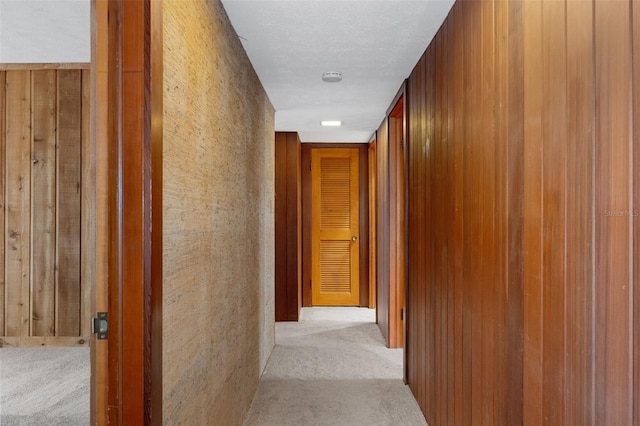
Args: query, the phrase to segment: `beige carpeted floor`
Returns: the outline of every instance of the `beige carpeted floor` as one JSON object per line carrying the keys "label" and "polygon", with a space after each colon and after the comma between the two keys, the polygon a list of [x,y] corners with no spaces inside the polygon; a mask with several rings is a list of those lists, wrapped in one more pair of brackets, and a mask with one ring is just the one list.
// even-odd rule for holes
{"label": "beige carpeted floor", "polygon": [[300,322],[276,323],[276,345],[264,372],[244,426],[329,425],[333,426],[380,425],[426,425],[424,418],[408,387],[403,384],[402,373],[403,353],[401,349],[387,349],[375,323],[375,310],[359,308],[303,308]]}
{"label": "beige carpeted floor", "polygon": [[0,426],[25,425],[23,426],[59,425],[72,426],[89,424],[90,369],[89,348],[36,348],[0,348]]}

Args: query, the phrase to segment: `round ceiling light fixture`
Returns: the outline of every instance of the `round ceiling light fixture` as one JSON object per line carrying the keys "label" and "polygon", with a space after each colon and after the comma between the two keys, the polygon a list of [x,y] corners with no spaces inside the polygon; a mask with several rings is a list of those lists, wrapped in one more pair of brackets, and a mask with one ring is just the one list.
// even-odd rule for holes
{"label": "round ceiling light fixture", "polygon": [[342,81],[342,73],[340,72],[324,72],[322,75],[322,81],[330,83],[334,83]]}

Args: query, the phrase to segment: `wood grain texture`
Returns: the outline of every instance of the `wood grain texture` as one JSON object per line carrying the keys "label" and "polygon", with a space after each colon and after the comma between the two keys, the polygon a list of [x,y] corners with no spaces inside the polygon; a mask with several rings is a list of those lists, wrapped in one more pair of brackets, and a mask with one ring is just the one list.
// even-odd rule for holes
{"label": "wood grain texture", "polygon": [[367,144],[330,143],[302,143],[301,148],[301,191],[302,213],[301,221],[302,225],[302,307],[312,306],[311,293],[311,217],[310,208],[312,200],[311,157],[311,150],[319,148],[357,148],[359,152],[359,163],[358,168],[360,172],[360,210],[359,218],[360,226],[360,286],[359,290],[361,307],[369,307],[369,255],[368,227],[369,223],[369,205],[366,193],[368,186],[367,172],[368,168]]}
{"label": "wood grain texture", "polygon": [[[109,221],[108,195],[109,179],[108,169],[109,165],[108,153],[110,149],[109,138],[109,118],[108,113],[110,105],[108,94],[109,22],[109,1],[102,0],[91,3],[92,34],[91,41],[92,56],[90,74],[90,138],[83,141],[82,163],[83,169],[83,212],[82,247],[85,252],[82,263],[82,283],[93,282],[92,313],[108,311],[108,249]],[[108,423],[108,394],[116,386],[109,386],[108,363],[108,349],[109,341],[99,340],[94,335],[91,339],[91,393],[90,397],[91,411],[91,423],[102,426]]]}
{"label": "wood grain texture", "polygon": [[638,8],[634,2],[583,1],[457,2],[408,79],[408,301],[407,356],[409,385],[428,421],[435,424],[637,424],[638,374],[638,227],[637,222],[638,102]]}
{"label": "wood grain texture", "polygon": [[631,44],[630,35],[629,3],[596,1],[594,17],[595,23],[595,86],[597,102],[595,114],[596,143],[595,150],[595,279],[596,283],[595,376],[596,423],[609,424],[631,424],[633,408],[632,382],[633,360],[630,350],[633,328],[633,305],[630,291],[632,283],[630,264],[634,258],[630,239],[632,219],[629,214],[631,207],[629,196],[632,183],[630,117]]}
{"label": "wood grain texture", "polygon": [[30,192],[31,167],[30,154],[31,137],[30,128],[31,124],[30,103],[31,98],[30,71],[21,71],[6,74],[6,95],[12,107],[6,109],[6,153],[5,162],[6,177],[5,258],[5,281],[8,285],[5,290],[5,322],[6,336],[25,337],[29,335],[30,325],[30,224],[31,207]]}
{"label": "wood grain texture", "polygon": [[377,299],[376,288],[376,239],[376,172],[376,149],[377,143],[375,139],[369,144],[368,153],[368,183],[369,229],[369,297],[368,306],[373,309],[376,308]]}
{"label": "wood grain texture", "polygon": [[312,304],[323,306],[358,306],[360,302],[360,244],[359,237],[363,233],[360,224],[360,156],[361,148],[339,148],[312,148],[312,203],[311,207],[312,271]]}
{"label": "wood grain texture", "polygon": [[389,300],[390,276],[389,261],[390,257],[389,240],[390,225],[389,218],[390,211],[389,202],[389,165],[388,124],[386,118],[377,131],[377,156],[376,161],[377,169],[376,196],[377,204],[376,208],[377,212],[376,235],[377,259],[376,263],[377,271],[377,298],[376,321],[387,343],[389,336]]}
{"label": "wood grain texture", "polygon": [[275,141],[275,169],[276,201],[275,228],[276,244],[275,248],[276,264],[275,270],[276,276],[275,298],[276,302],[276,321],[297,321],[302,303],[302,261],[301,232],[302,228],[301,215],[301,169],[300,142],[297,133],[287,132],[276,132]]}
{"label": "wood grain texture", "polygon": [[56,336],[77,336],[80,331],[80,236],[81,160],[79,156],[81,150],[82,124],[81,120],[82,88],[81,72],[76,70],[61,70],[58,74],[58,103],[57,142],[58,146],[56,163],[57,167],[56,222],[56,261],[57,265],[56,312]]}
{"label": "wood grain texture", "polygon": [[32,231],[31,242],[31,269],[32,293],[31,336],[55,336],[55,288],[56,244],[56,163],[57,73],[54,69],[48,71],[35,71],[31,72],[32,96],[32,126],[31,149],[32,175],[31,184],[32,204],[31,227]]}
{"label": "wood grain texture", "polygon": [[6,119],[6,72],[0,70],[0,259],[4,259],[0,263],[0,335],[6,335],[5,322],[6,291],[5,258],[5,230],[6,194],[5,188],[6,166],[6,127],[5,123]]}
{"label": "wood grain texture", "polygon": [[[58,335],[56,320],[60,311],[77,311],[77,315],[69,321],[69,336],[86,338],[90,334],[87,316],[82,335],[80,330],[81,322],[79,314],[81,281],[77,275],[75,282],[78,291],[67,299],[58,299],[58,270],[59,244],[61,239],[75,246],[75,272],[80,266],[80,203],[67,203],[65,211],[71,213],[69,232],[58,229],[60,182],[60,135],[68,134],[65,121],[74,123],[77,139],[62,150],[63,162],[74,163],[78,169],[81,161],[80,142],[80,127],[89,125],[89,107],[85,110],[67,108],[60,117],[58,81],[61,73],[81,74],[80,70],[61,70],[44,67],[40,69],[2,71],[0,96],[2,137],[2,147],[0,156],[2,197],[1,231],[2,237],[2,287],[1,291],[2,307],[0,335],[5,336],[43,337],[46,344],[64,345],[65,338],[56,344],[54,337]],[[76,78],[77,90],[67,93],[66,103],[81,105],[82,80]],[[80,181],[76,179],[72,190],[78,194]],[[22,334],[15,334],[17,324],[23,324]],[[89,291],[92,284],[89,280],[84,290]],[[23,340],[17,339],[13,344],[19,344]],[[23,300],[26,311],[20,306]],[[58,128],[62,119],[63,128]],[[12,330],[5,328],[8,323]],[[9,302],[9,294],[14,302]]]}
{"label": "wood grain texture", "polygon": [[592,206],[593,183],[592,176],[594,128],[593,115],[594,100],[593,85],[594,74],[593,33],[593,4],[585,5],[578,2],[568,2],[566,12],[567,32],[567,117],[567,158],[566,175],[571,178],[566,197],[566,236],[568,247],[566,254],[566,326],[565,345],[573,350],[567,352],[565,363],[567,369],[565,382],[566,402],[565,420],[567,424],[593,424],[594,408],[592,404],[593,390],[589,384],[593,366],[593,303]]}
{"label": "wood grain texture", "polygon": [[[634,315],[633,320],[634,334],[633,353],[634,364],[633,387],[634,397],[633,404],[634,410],[633,424],[640,424],[640,325],[640,208],[640,82],[640,55],[633,53],[633,74],[632,78],[633,98],[633,166],[634,175],[632,179],[633,191],[633,250],[634,256],[632,257],[634,265],[633,274]],[[636,52],[640,47],[640,8],[636,3],[632,3],[632,52]]]}

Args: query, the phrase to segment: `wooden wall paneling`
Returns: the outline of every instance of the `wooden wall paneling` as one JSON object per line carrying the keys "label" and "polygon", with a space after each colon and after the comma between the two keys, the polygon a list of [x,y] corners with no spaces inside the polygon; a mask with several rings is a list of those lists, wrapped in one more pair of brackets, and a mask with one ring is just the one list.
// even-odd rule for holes
{"label": "wooden wall paneling", "polygon": [[497,268],[501,265],[496,255],[499,242],[495,240],[497,231],[496,214],[496,169],[504,165],[496,162],[496,146],[495,111],[497,111],[495,99],[496,94],[495,81],[495,48],[494,1],[480,2],[481,47],[480,66],[480,118],[478,138],[480,155],[480,191],[479,195],[481,244],[480,256],[481,286],[481,304],[480,315],[482,319],[481,334],[482,338],[481,351],[481,364],[482,378],[481,397],[476,399],[482,403],[482,424],[493,424],[497,415],[494,404],[496,392],[500,379],[496,363],[502,364],[497,348],[496,337],[497,319],[500,315],[497,290]]}
{"label": "wooden wall paneling", "polygon": [[401,169],[402,153],[400,146],[402,128],[401,117],[389,116],[387,120],[388,130],[389,172],[389,221],[390,225],[389,232],[389,277],[388,300],[388,332],[387,345],[391,348],[402,347],[402,335],[397,332],[400,318],[399,305],[399,294],[403,279],[402,242],[403,229],[401,227],[401,184],[400,180],[403,173]]}
{"label": "wooden wall paneling", "polygon": [[[504,346],[506,367],[505,371],[504,401],[506,412],[503,418],[497,420],[509,424],[523,423],[523,292],[524,272],[523,268],[524,248],[524,164],[525,160],[524,147],[524,95],[523,12],[523,2],[497,2],[498,15],[502,21],[497,37],[500,41],[496,51],[501,52],[500,65],[502,74],[499,80],[502,121],[502,130],[500,143],[505,145],[508,167],[506,174],[507,207],[508,214],[505,246],[507,253],[502,252],[507,258],[506,292],[505,299],[505,339]],[[503,85],[508,85],[504,94]]]}
{"label": "wooden wall paneling", "polygon": [[542,255],[541,233],[543,216],[542,211],[542,112],[543,108],[542,85],[542,3],[536,0],[524,2],[524,110],[525,120],[524,124],[525,168],[524,208],[526,217],[524,225],[524,278],[523,369],[523,417],[524,425],[539,425],[543,422],[542,403],[543,384],[542,377]]}
{"label": "wooden wall paneling", "polygon": [[430,152],[431,166],[429,184],[431,192],[431,202],[432,222],[431,231],[433,248],[431,264],[431,305],[433,325],[433,378],[432,385],[434,390],[439,389],[431,396],[433,407],[435,424],[445,424],[443,404],[446,396],[446,386],[442,377],[446,373],[444,344],[445,332],[442,319],[444,308],[442,301],[446,292],[446,254],[444,250],[445,232],[445,216],[438,211],[434,211],[433,206],[442,202],[444,197],[443,160],[442,150],[444,142],[442,131],[443,83],[444,72],[442,60],[443,60],[442,41],[444,35],[443,31],[439,31],[432,41],[433,51],[432,99],[431,112],[433,110],[431,148]]}
{"label": "wooden wall paneling", "polygon": [[288,320],[298,321],[301,304],[301,254],[300,249],[301,233],[300,189],[301,185],[300,164],[300,142],[297,133],[291,133],[287,135],[287,166],[289,178],[287,182],[287,264],[288,308]]}
{"label": "wooden wall paneling", "polygon": [[[412,263],[413,275],[413,286],[410,291],[410,300],[414,302],[415,320],[417,333],[414,346],[415,355],[414,360],[417,384],[416,382],[417,396],[423,412],[426,412],[426,360],[424,354],[427,342],[425,295],[427,290],[427,282],[425,278],[427,273],[426,256],[426,247],[423,242],[427,237],[427,228],[425,219],[427,212],[426,188],[427,182],[426,170],[427,150],[428,144],[426,130],[426,56],[418,65],[416,75],[416,93],[414,105],[416,110],[414,133],[409,144],[415,146],[415,167],[413,167],[415,179],[415,195],[410,194],[409,198],[415,201],[410,210],[415,213],[415,221],[409,233],[411,237],[416,239],[415,256]],[[410,97],[409,104],[413,102]]]}
{"label": "wooden wall paneling", "polygon": [[55,291],[56,247],[56,162],[57,74],[56,70],[31,71],[32,99],[32,113],[31,158],[32,165],[31,194],[32,203],[31,226],[31,276],[32,284],[31,311],[31,336],[55,336]]}
{"label": "wooden wall paneling", "polygon": [[593,424],[592,387],[593,344],[592,339],[593,296],[592,255],[592,208],[593,188],[592,183],[593,145],[594,75],[593,60],[593,4],[588,5],[572,2],[566,2],[566,23],[567,109],[566,170],[567,182],[571,181],[571,187],[566,187],[566,303],[566,331],[565,340],[566,356],[564,362],[566,367],[565,384],[566,409],[564,414],[565,424]]}
{"label": "wooden wall paneling", "polygon": [[482,198],[484,194],[482,167],[482,144],[486,142],[484,139],[482,115],[483,110],[481,61],[482,49],[482,40],[480,36],[482,28],[481,2],[471,2],[469,5],[467,26],[469,37],[465,44],[468,69],[465,69],[468,104],[468,126],[465,133],[466,147],[465,157],[467,162],[465,186],[465,217],[469,217],[466,223],[465,253],[468,270],[464,272],[470,277],[477,277],[467,282],[469,298],[469,324],[470,340],[465,349],[469,351],[470,397],[470,418],[479,423],[483,417],[482,384],[483,351],[482,336],[484,318],[482,316],[483,290],[485,283],[482,267],[482,246],[483,240],[482,223],[483,211]]}
{"label": "wooden wall paneling", "polygon": [[449,424],[454,423],[455,411],[455,346],[454,342],[455,336],[455,316],[454,307],[456,266],[455,261],[455,179],[450,178],[454,176],[454,112],[454,79],[450,77],[455,73],[453,52],[454,32],[454,23],[453,15],[450,11],[451,19],[448,20],[444,28],[445,35],[444,39],[445,73],[446,104],[445,109],[446,115],[443,119],[445,125],[446,145],[445,151],[446,159],[445,166],[446,194],[446,209],[449,213],[446,228],[447,277],[446,316],[447,331],[446,346],[446,360],[447,364],[446,379],[447,386],[446,391],[446,419]]}
{"label": "wooden wall paneling", "polygon": [[[95,192],[95,181],[90,167],[95,167],[90,157],[91,133],[90,117],[91,111],[91,72],[87,70],[81,70],[81,79],[82,94],[81,101],[81,147],[79,152],[81,169],[81,197],[80,214],[81,218],[80,241],[80,246],[82,250],[80,269],[80,336],[87,337],[91,336],[91,319],[93,315],[92,308],[93,298],[95,298],[95,277],[93,273],[95,254],[92,245],[95,241],[95,237],[87,238],[86,234],[92,237],[95,230],[95,223],[93,219],[93,205],[87,203],[87,192]],[[90,267],[92,272],[88,273]]]}
{"label": "wooden wall paneling", "polygon": [[31,170],[30,153],[31,135],[30,100],[30,71],[19,71],[6,74],[6,97],[11,100],[11,108],[6,108],[6,180],[5,201],[6,205],[5,254],[5,281],[8,285],[5,289],[5,319],[6,336],[24,337],[29,335],[30,327],[30,253],[29,249],[30,235],[30,188]]}
{"label": "wooden wall paneling", "polygon": [[386,342],[390,339],[388,330],[389,324],[389,282],[390,278],[389,263],[389,225],[390,227],[389,218],[390,211],[389,202],[389,167],[388,124],[386,118],[382,123],[378,130],[377,151],[377,157],[376,161],[377,169],[377,210],[378,214],[377,229],[377,286],[378,300],[376,312],[376,320]]}
{"label": "wooden wall paneling", "polygon": [[5,185],[6,167],[6,129],[5,125],[6,111],[6,72],[0,70],[0,207],[0,259],[3,259],[0,262],[0,335],[6,335],[5,324],[5,299],[6,295],[5,266],[5,225],[6,197]]}
{"label": "wooden wall paneling", "polygon": [[310,212],[312,200],[311,161],[311,147],[307,144],[302,144],[301,149],[301,188],[302,194],[301,198],[302,204],[302,300],[303,306],[306,307],[312,306],[311,279],[312,270],[311,266],[311,214]]}
{"label": "wooden wall paneling", "polygon": [[[640,424],[640,258],[640,131],[640,55],[633,54],[633,74],[632,78],[633,94],[633,165],[634,175],[632,176],[634,216],[633,235],[633,274],[634,280],[633,284],[634,306],[633,328],[634,342],[633,346],[634,374],[633,392],[634,396],[633,404],[634,410],[633,424]],[[636,3],[632,3],[632,26],[633,36],[631,52],[637,52],[640,47],[640,8]]]}
{"label": "wooden wall paneling", "polygon": [[452,43],[453,49],[451,53],[453,60],[450,78],[453,86],[452,99],[453,97],[452,112],[454,125],[452,143],[452,167],[454,203],[453,208],[453,229],[452,233],[453,243],[452,251],[454,272],[453,283],[453,310],[454,320],[453,331],[454,349],[452,357],[452,368],[454,373],[453,412],[452,424],[462,425],[464,416],[464,396],[463,331],[463,299],[465,295],[463,284],[465,279],[463,266],[464,252],[464,155],[464,59],[463,55],[464,45],[463,4],[456,2],[450,15],[452,17],[451,30],[453,37]]}
{"label": "wooden wall paneling", "polygon": [[566,247],[565,231],[566,223],[566,150],[567,130],[566,111],[567,107],[566,92],[566,51],[565,28],[565,4],[559,2],[543,3],[542,10],[543,27],[542,42],[543,113],[542,118],[542,188],[543,194],[542,215],[542,312],[542,365],[543,371],[542,408],[545,418],[552,424],[559,424],[563,422],[565,401],[564,342],[565,318],[564,313],[565,299],[564,294],[566,283],[564,274]]}
{"label": "wooden wall paneling", "polygon": [[[422,405],[422,399],[418,387],[421,382],[418,367],[417,348],[420,343],[418,330],[419,326],[416,316],[420,311],[417,302],[420,281],[416,280],[417,272],[414,265],[422,265],[424,262],[415,262],[413,258],[417,257],[421,246],[417,243],[419,239],[417,227],[420,216],[418,209],[418,203],[425,200],[421,197],[414,197],[410,191],[407,198],[407,290],[407,301],[405,321],[407,325],[407,335],[405,343],[406,367],[407,376],[406,380],[419,405]],[[416,112],[421,100],[419,84],[420,80],[417,76],[421,73],[423,62],[422,58],[413,69],[407,83],[407,101],[405,105],[407,117],[407,139],[406,148],[408,152],[407,159],[408,178],[407,183],[409,191],[418,185],[418,175],[422,170],[416,166],[420,151],[419,116]]]}
{"label": "wooden wall paneling", "polygon": [[57,163],[56,226],[57,239],[56,256],[57,269],[56,286],[56,336],[78,336],[80,331],[80,236],[81,168],[80,157],[82,132],[81,115],[82,111],[81,100],[82,86],[81,72],[77,70],[60,70],[58,74],[58,140]]}
{"label": "wooden wall paneling", "polygon": [[633,408],[632,394],[628,391],[633,388],[631,381],[633,361],[629,350],[632,338],[631,271],[631,217],[616,212],[629,212],[632,175],[630,162],[632,158],[629,108],[630,104],[631,54],[629,2],[595,1],[595,36],[596,98],[598,102],[596,106],[595,194],[596,300],[596,318],[595,341],[596,353],[595,378],[596,424],[631,424]]}
{"label": "wooden wall paneling", "polygon": [[[508,2],[494,2],[493,18],[494,36],[493,74],[494,100],[494,162],[495,167],[494,182],[495,193],[494,214],[494,252],[493,287],[494,321],[493,325],[495,346],[492,367],[495,372],[493,395],[493,423],[507,424],[506,387],[508,383],[509,362],[507,354],[510,349],[507,338],[508,320],[506,313],[509,279],[509,201],[508,188],[510,167],[509,152],[509,126],[508,103],[509,81],[508,77],[509,67],[509,53]],[[512,349],[518,351],[518,345]],[[518,143],[517,139],[513,142]]]}
{"label": "wooden wall paneling", "polygon": [[434,323],[435,314],[434,307],[434,294],[435,290],[434,281],[434,244],[432,236],[434,231],[433,217],[435,212],[435,201],[433,195],[433,184],[434,146],[435,142],[434,133],[434,101],[435,97],[434,68],[435,49],[433,45],[426,51],[425,82],[424,90],[425,94],[425,118],[424,131],[425,145],[424,150],[425,185],[424,189],[425,205],[425,214],[423,218],[425,225],[425,238],[427,242],[425,253],[425,267],[426,273],[422,303],[425,308],[424,321],[426,335],[430,337],[423,341],[424,362],[423,361],[426,378],[424,390],[425,405],[428,412],[434,413],[432,419],[436,416],[434,397],[437,390],[435,380],[435,361],[436,349],[434,345],[435,328]]}
{"label": "wooden wall paneling", "polygon": [[276,320],[281,321],[297,321],[302,300],[301,285],[302,276],[301,263],[301,192],[300,142],[297,133],[289,132],[276,132],[276,149],[275,153],[276,163],[276,234]]}
{"label": "wooden wall paneling", "polygon": [[275,192],[276,196],[275,209],[275,299],[275,311],[276,321],[283,321],[287,320],[288,301],[287,292],[287,223],[287,147],[287,138],[286,133],[277,132],[275,138]]}

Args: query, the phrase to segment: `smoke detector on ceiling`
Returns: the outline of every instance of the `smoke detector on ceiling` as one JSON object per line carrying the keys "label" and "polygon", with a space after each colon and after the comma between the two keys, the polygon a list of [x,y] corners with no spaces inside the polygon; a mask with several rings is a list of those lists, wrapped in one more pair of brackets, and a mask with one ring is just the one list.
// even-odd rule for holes
{"label": "smoke detector on ceiling", "polygon": [[338,72],[324,72],[322,75],[322,80],[325,82],[331,83],[340,82],[342,79],[342,73]]}

